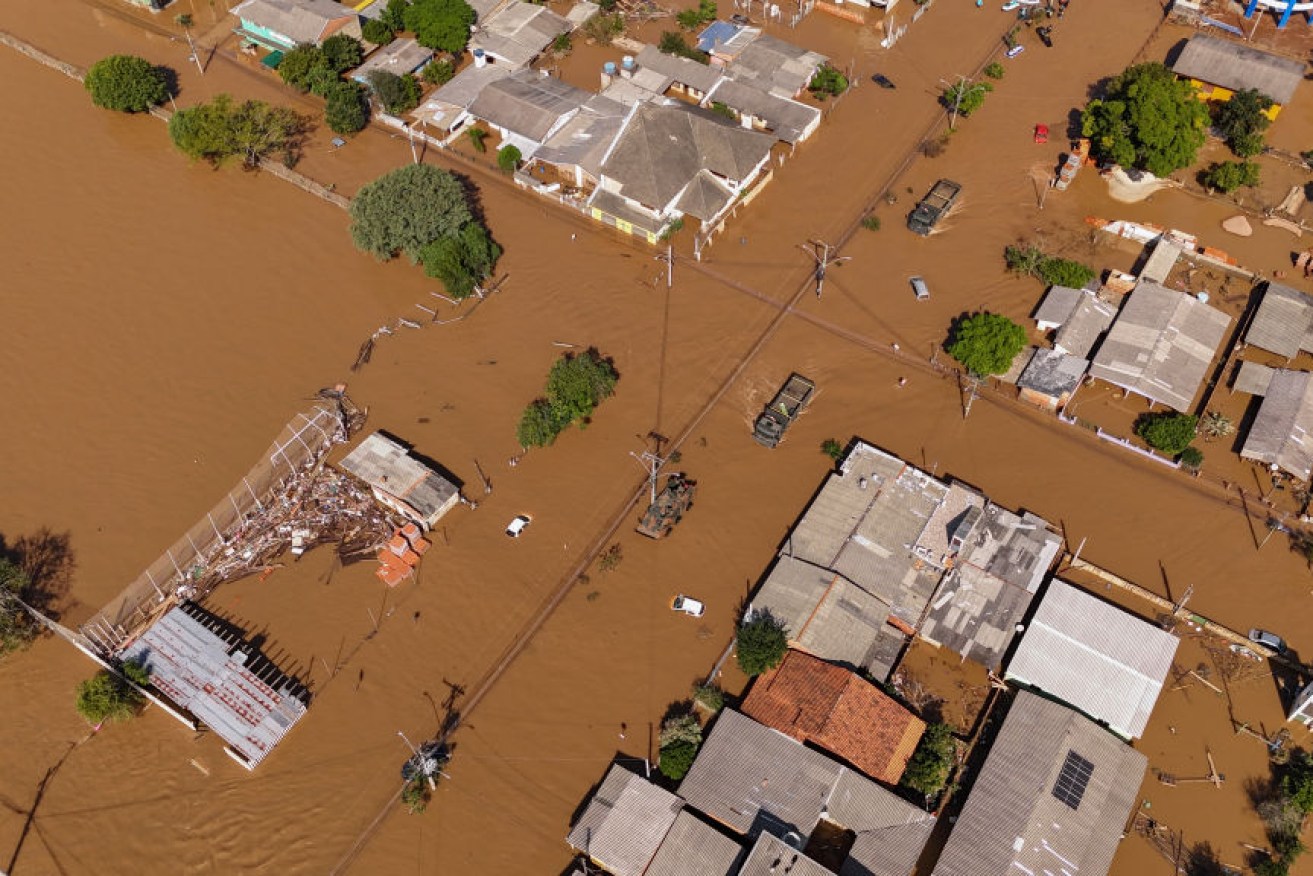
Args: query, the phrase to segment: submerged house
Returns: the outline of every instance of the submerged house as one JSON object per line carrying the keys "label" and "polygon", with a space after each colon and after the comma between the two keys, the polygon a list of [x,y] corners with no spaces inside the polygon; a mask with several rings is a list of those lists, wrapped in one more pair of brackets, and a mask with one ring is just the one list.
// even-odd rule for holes
{"label": "submerged house", "polygon": [[486,85],[469,106],[468,112],[473,117],[483,121],[496,130],[504,145],[516,145],[524,159],[530,159],[546,141],[580,111],[593,95],[555,78],[533,70],[520,70]]}
{"label": "submerged house", "polygon": [[1313,474],[1313,373],[1270,368],[1251,362],[1244,362],[1236,382],[1236,389],[1263,397],[1257,415],[1250,426],[1240,453],[1242,457],[1282,470],[1298,480],[1308,482]]}
{"label": "submerged house", "polygon": [[239,19],[239,27],[234,30],[236,34],[246,40],[274,51],[288,50],[304,44],[320,45],[328,38],[337,34],[344,34],[360,39],[362,35],[359,15],[352,7],[329,0],[245,0],[232,8],[231,12]]}
{"label": "submerged house", "polygon": [[412,37],[396,40],[375,50],[361,65],[351,73],[351,78],[359,83],[369,85],[369,75],[376,71],[383,71],[398,76],[418,73],[434,59],[432,50],[420,45]]}
{"label": "submerged house", "polygon": [[527,68],[559,35],[572,31],[573,26],[568,19],[553,12],[545,6],[518,0],[500,6],[485,17],[481,14],[468,44],[478,63],[485,62],[505,65],[515,69]]}
{"label": "submerged house", "polygon": [[1246,343],[1277,354],[1289,360],[1296,358],[1301,351],[1313,353],[1313,296],[1288,286],[1269,282],[1245,334]]}
{"label": "submerged house", "polygon": [[431,529],[437,521],[459,502],[459,487],[428,466],[411,456],[404,446],[379,432],[374,432],[363,441],[338,464],[340,468],[370,486],[376,499],[426,529]]}
{"label": "submerged house", "polygon": [[1265,113],[1274,120],[1283,106],[1289,104],[1304,76],[1305,64],[1260,50],[1243,43],[1207,34],[1192,36],[1171,68],[1176,75],[1189,80],[1203,101],[1228,101],[1236,91],[1253,89],[1273,101],[1273,106]]}

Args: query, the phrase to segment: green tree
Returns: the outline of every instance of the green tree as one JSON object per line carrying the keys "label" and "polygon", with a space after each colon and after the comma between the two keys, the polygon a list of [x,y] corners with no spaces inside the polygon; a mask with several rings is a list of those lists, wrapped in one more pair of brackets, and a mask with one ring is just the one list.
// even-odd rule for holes
{"label": "green tree", "polygon": [[933,723],[928,726],[904,772],[900,784],[930,798],[938,794],[945,786],[955,761],[956,745],[949,726],[942,723]]}
{"label": "green tree", "polygon": [[1082,118],[1082,134],[1091,139],[1091,151],[1099,160],[1146,170],[1160,178],[1193,163],[1198,150],[1205,142],[1210,115],[1188,82],[1178,80],[1169,68],[1155,62],[1130,67],[1111,80],[1102,98],[1093,100],[1085,108]]}
{"label": "green tree", "polygon": [[406,29],[413,32],[417,41],[423,46],[452,53],[458,53],[464,50],[470,35],[470,28],[476,17],[475,12],[465,0],[415,0],[404,13]]}
{"label": "green tree", "polygon": [[836,461],[842,457],[844,448],[836,439],[830,438],[823,441],[821,445],[821,450],[823,454]]}
{"label": "green tree", "polygon": [[658,48],[660,52],[697,61],[704,64],[708,63],[709,55],[688,43],[683,34],[676,32],[663,32],[658,43]]}
{"label": "green tree", "polygon": [[133,683],[141,687],[147,687],[150,683],[151,673],[149,669],[143,664],[131,661],[127,661],[122,664],[122,672]]}
{"label": "green tree", "polygon": [[669,717],[663,722],[659,735],[659,746],[663,748],[675,742],[689,742],[699,746],[703,738],[702,728],[696,716],[692,714],[681,714]]}
{"label": "green tree", "polygon": [[311,93],[326,100],[335,88],[344,82],[339,74],[326,66],[321,65],[314,68],[307,74],[305,85]]}
{"label": "green tree", "polygon": [[485,152],[487,147],[484,142],[488,135],[488,131],[475,127],[467,129],[467,135],[476,151],[481,153]]}
{"label": "green tree", "polygon": [[0,557],[0,657],[10,652],[22,649],[31,643],[39,634],[40,628],[18,601],[25,598],[31,585],[30,578],[19,565],[6,558]]}
{"label": "green tree", "polygon": [[418,262],[422,249],[433,241],[458,235],[473,218],[463,186],[452,174],[429,165],[419,164],[402,167],[375,180],[362,188],[351,205],[351,232],[356,247],[384,261],[403,253],[414,263]]}
{"label": "green tree", "polygon": [[600,403],[613,394],[619,376],[610,360],[603,358],[596,348],[590,348],[582,354],[567,353],[554,363],[547,378],[546,396],[554,411],[558,421],[568,423],[587,420]]}
{"label": "green tree", "polygon": [[422,89],[415,77],[409,74],[400,76],[384,70],[375,70],[368,74],[369,85],[385,111],[389,114],[399,116],[412,110],[419,105]]}
{"label": "green tree", "polygon": [[610,13],[609,9],[614,9],[617,0],[606,0],[601,5],[603,11],[591,17],[585,24],[583,29],[586,36],[602,45],[608,45],[625,30],[625,21],[624,16],[618,13]]}
{"label": "green tree", "polygon": [[550,446],[567,424],[558,423],[550,403],[545,399],[537,399],[529,404],[523,412],[517,428],[517,439],[523,448]]}
{"label": "green tree", "polygon": [[384,19],[367,19],[362,26],[362,35],[365,40],[380,46],[388,45],[395,40],[395,32]]}
{"label": "green tree", "polygon": [[1279,784],[1282,795],[1301,812],[1306,815],[1313,813],[1313,755],[1304,750],[1297,750],[1293,754],[1282,775]]}
{"label": "green tree", "polygon": [[409,0],[388,0],[380,19],[394,32],[399,32],[406,29],[405,14],[410,5]]}
{"label": "green tree", "polygon": [[765,609],[755,612],[741,623],[736,631],[736,657],[739,667],[749,676],[759,675],[779,665],[782,661],[788,649],[788,630],[785,624]]}
{"label": "green tree", "polygon": [[1180,462],[1187,470],[1194,471],[1198,471],[1202,466],[1204,459],[1204,455],[1202,451],[1192,446],[1188,446],[1180,452]]}
{"label": "green tree", "polygon": [[1256,162],[1240,162],[1228,161],[1214,164],[1203,174],[1204,185],[1228,194],[1241,187],[1252,187],[1258,185],[1260,178],[1260,167]]}
{"label": "green tree", "polygon": [[1246,89],[1234,93],[1230,100],[1222,103],[1216,108],[1214,125],[1226,140],[1232,151],[1241,158],[1249,158],[1261,153],[1264,147],[1264,133],[1271,123],[1266,113],[1273,105],[1273,101],[1254,89]]}
{"label": "green tree", "polygon": [[286,52],[278,66],[277,70],[284,83],[304,92],[311,90],[311,82],[314,71],[327,69],[327,65],[319,48],[311,44],[301,44]]}
{"label": "green tree", "polygon": [[1180,455],[1194,439],[1197,430],[1198,420],[1194,415],[1171,412],[1141,415],[1134,424],[1134,432],[1150,446],[1172,456]]}
{"label": "green tree", "polygon": [[808,87],[810,92],[819,99],[823,99],[828,95],[837,96],[846,91],[849,85],[847,78],[840,71],[826,63],[816,71],[811,80]]}
{"label": "green tree", "polygon": [[1017,355],[1026,344],[1027,337],[1024,328],[1004,316],[988,312],[980,312],[960,320],[955,327],[947,352],[961,363],[971,374],[981,377],[1006,373]]}
{"label": "green tree", "polygon": [[87,73],[84,84],[96,106],[117,111],[133,113],[145,111],[167,99],[170,94],[164,70],[139,57],[127,55],[113,55],[101,59],[91,66]]}
{"label": "green tree", "polygon": [[560,33],[552,41],[552,51],[558,55],[567,55],[572,49],[572,40],[569,33]]}
{"label": "green tree", "polygon": [[696,758],[698,750],[698,745],[685,741],[679,741],[660,748],[660,754],[658,768],[662,774],[673,781],[677,781],[681,779],[687,774]]}
{"label": "green tree", "polygon": [[941,105],[950,110],[954,110],[963,117],[968,117],[982,106],[988,93],[993,92],[993,84],[986,82],[974,82],[970,80],[959,80],[958,82],[944,89],[941,95]]}
{"label": "green tree", "polygon": [[1020,244],[1013,246],[1005,247],[1005,262],[1009,270],[1018,274],[1032,276],[1038,276],[1041,268],[1048,258],[1044,252],[1036,246],[1028,244]]}
{"label": "green tree", "polygon": [[509,175],[514,173],[518,167],[522,157],[521,151],[514,145],[509,144],[502,147],[497,154],[497,159],[498,165],[502,172]]}
{"label": "green tree", "polygon": [[1083,287],[1097,276],[1097,272],[1092,268],[1082,263],[1070,260],[1053,257],[1046,257],[1041,263],[1038,269],[1038,276],[1048,285],[1058,285],[1079,289]]}
{"label": "green tree", "polygon": [[983,71],[986,76],[995,80],[1000,80],[1004,78],[1006,72],[1004,66],[999,62],[995,61],[986,66]]}
{"label": "green tree", "polygon": [[440,85],[450,81],[455,76],[455,66],[450,60],[444,58],[432,61],[423,68],[422,74],[425,81],[434,84]]}
{"label": "green tree", "polygon": [[336,73],[341,74],[360,65],[363,59],[363,47],[360,41],[353,36],[339,33],[330,37],[323,42],[321,50],[325,65]]}
{"label": "green tree", "polygon": [[477,222],[469,222],[456,237],[441,238],[425,246],[420,253],[420,261],[424,265],[426,274],[442,281],[449,295],[458,299],[463,299],[473,292],[475,286],[491,274],[501,253],[500,247],[492,241],[485,228]]}
{"label": "green tree", "polygon": [[144,704],[143,698],[130,684],[118,676],[103,670],[96,675],[80,684],[77,692],[76,709],[88,722],[98,725],[105,721],[121,721],[135,716]]}
{"label": "green tree", "polygon": [[291,166],[299,155],[308,127],[308,119],[288,108],[272,106],[261,101],[247,101],[235,105],[229,96],[220,94],[213,101],[177,111],[169,122],[169,134],[176,147],[191,158],[205,160],[217,165],[232,157],[240,157],[246,166],[256,166],[262,158],[277,152],[283,153],[285,163]]}
{"label": "green tree", "polygon": [[723,690],[717,685],[713,683],[707,684],[695,684],[692,691],[693,701],[700,707],[713,714],[718,712],[725,706],[725,695]]}

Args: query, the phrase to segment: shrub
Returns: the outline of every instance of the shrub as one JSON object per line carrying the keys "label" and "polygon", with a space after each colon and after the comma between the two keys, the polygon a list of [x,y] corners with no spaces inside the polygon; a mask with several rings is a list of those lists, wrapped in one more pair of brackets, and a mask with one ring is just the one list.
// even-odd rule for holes
{"label": "shrub", "polygon": [[336,83],[328,92],[325,113],[325,121],[331,130],[339,134],[353,134],[363,129],[369,121],[369,110],[363,87],[357,83],[344,81]]}
{"label": "shrub", "polygon": [[617,543],[611,545],[600,557],[598,561],[598,569],[602,572],[608,572],[617,568],[623,562],[623,551],[620,545]]}
{"label": "shrub", "polygon": [[1047,257],[1041,264],[1038,270],[1039,277],[1048,285],[1060,285],[1078,289],[1083,287],[1097,276],[1097,272],[1092,268],[1086,265],[1075,261],[1053,257]]}
{"label": "shrub", "polygon": [[701,726],[696,716],[691,714],[683,714],[670,717],[663,722],[659,736],[659,746],[664,748],[676,742],[690,742],[696,745],[700,744],[703,736]]}
{"label": "shrub", "polygon": [[698,746],[690,742],[680,741],[661,748],[658,766],[659,771],[665,776],[673,781],[677,781],[683,778],[688,772],[697,756]]}
{"label": "shrub", "polygon": [[706,64],[710,58],[707,54],[690,45],[681,33],[668,31],[662,33],[658,46],[659,51],[666,54],[688,58]]}
{"label": "shrub", "polygon": [[552,40],[552,48],[555,53],[559,55],[568,54],[572,49],[572,40],[569,33],[560,33]]}
{"label": "shrub", "polygon": [[1005,74],[1005,67],[999,62],[996,61],[991,63],[984,68],[984,75],[994,80],[1000,80],[1004,78]]}
{"label": "shrub", "polygon": [[725,705],[725,696],[723,691],[717,684],[700,684],[694,685],[692,693],[694,702],[704,709],[712,713],[719,712]]}
{"label": "shrub", "polygon": [[362,26],[362,35],[365,40],[380,46],[386,45],[395,40],[395,34],[393,28],[389,26],[387,22],[381,19],[367,19]]}
{"label": "shrub", "polygon": [[676,14],[676,20],[680,27],[686,30],[691,30],[715,20],[717,16],[717,4],[712,0],[699,0],[699,6],[695,9],[684,10]]}
{"label": "shrub", "polygon": [[96,675],[80,684],[77,692],[76,709],[89,722],[97,725],[107,721],[121,721],[135,716],[145,702],[138,692],[118,676],[103,670]]}
{"label": "shrub", "polygon": [[6,558],[0,557],[0,656],[24,648],[37,638],[41,629],[18,601],[25,598],[31,585],[30,579],[20,566]]}
{"label": "shrub", "polygon": [[164,69],[153,66],[143,58],[129,55],[112,55],[98,61],[89,68],[84,84],[95,106],[117,111],[132,113],[145,111],[167,99],[170,94]]}
{"label": "shrub", "polygon": [[408,112],[418,106],[422,93],[421,87],[413,75],[398,76],[388,71],[374,69],[367,77],[371,88],[385,111],[391,115],[398,116]]}
{"label": "shrub", "polygon": [[497,154],[497,163],[502,172],[509,175],[514,173],[517,169],[522,158],[522,152],[514,145],[509,144],[502,147]]}
{"label": "shrub", "polygon": [[471,128],[467,130],[467,135],[476,151],[481,153],[486,152],[487,147],[484,142],[489,132],[479,128]]}
{"label": "shrub", "polygon": [[[610,360],[605,358],[593,347],[582,354],[567,353],[554,363],[548,377],[544,398],[533,401],[523,414],[517,434],[523,447],[540,447],[550,445],[560,432],[575,422],[585,423],[602,400],[612,395],[619,376]],[[606,571],[605,556],[599,566]]]}
{"label": "shrub", "polygon": [[842,73],[826,63],[817,70],[808,86],[809,91],[818,99],[823,99],[827,96],[838,96],[847,90],[849,84],[847,79]]}
{"label": "shrub", "polygon": [[147,687],[150,683],[151,673],[147,667],[139,663],[129,661],[123,663],[121,668],[124,675],[135,684],[141,687]]}
{"label": "shrub", "polygon": [[430,795],[426,779],[421,775],[410,779],[402,789],[401,800],[406,807],[409,814],[419,814],[425,811]]}
{"label": "shrub", "polygon": [[1010,271],[1023,275],[1036,276],[1047,258],[1043,251],[1035,246],[1027,244],[1020,244],[1013,246],[1005,247],[1005,262]]}
{"label": "shrub", "polygon": [[956,745],[949,726],[942,723],[935,723],[928,726],[905,770],[900,782],[903,786],[918,792],[928,798],[936,796],[944,787],[955,763]]}
{"label": "shrub", "polygon": [[1203,180],[1206,186],[1227,194],[1241,187],[1250,187],[1258,185],[1260,180],[1260,169],[1257,163],[1247,161],[1243,162],[1228,161],[1214,164],[1204,173]]}
{"label": "shrub", "polygon": [[1134,426],[1134,432],[1150,446],[1172,456],[1180,455],[1195,438],[1197,427],[1197,419],[1194,415],[1168,412],[1153,414],[1144,414],[1137,419]]}
{"label": "shrub", "polygon": [[736,635],[736,659],[741,669],[749,676],[759,675],[777,666],[782,662],[788,647],[788,628],[768,611],[762,610],[745,619],[739,626]]}
{"label": "shrub", "polygon": [[731,121],[736,121],[738,116],[734,109],[722,102],[718,101],[713,101],[709,108],[712,112],[725,118]]}
{"label": "shrub", "polygon": [[1006,373],[1017,355],[1026,344],[1026,333],[1023,327],[1004,316],[988,312],[979,312],[960,320],[956,325],[947,352],[960,362],[971,374],[981,377]]}
{"label": "shrub", "polygon": [[440,85],[450,81],[455,76],[455,66],[450,59],[436,59],[423,68],[422,74],[425,81],[434,84]]}
{"label": "shrub", "polygon": [[821,445],[821,452],[833,460],[837,461],[843,456],[843,445],[835,439],[830,438],[824,440]]}
{"label": "shrub", "polygon": [[1180,459],[1181,464],[1187,469],[1193,471],[1198,471],[1202,466],[1204,459],[1204,453],[1191,445],[1181,450]]}
{"label": "shrub", "polygon": [[879,217],[872,215],[866,215],[861,221],[862,228],[872,231],[879,231],[881,227],[881,221]]}
{"label": "shrub", "polygon": [[975,83],[969,80],[960,80],[956,83],[944,89],[941,95],[941,104],[947,109],[954,110],[963,117],[968,117],[982,106],[988,93],[993,91],[993,84],[986,82]]}

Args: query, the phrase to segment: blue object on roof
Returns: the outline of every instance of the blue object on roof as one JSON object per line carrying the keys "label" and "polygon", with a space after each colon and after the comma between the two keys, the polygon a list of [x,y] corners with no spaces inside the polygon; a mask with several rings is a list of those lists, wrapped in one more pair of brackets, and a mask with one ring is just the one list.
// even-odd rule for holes
{"label": "blue object on roof", "polygon": [[711,24],[699,35],[697,46],[699,50],[708,53],[712,52],[717,43],[726,43],[736,35],[742,28],[737,25],[723,21],[716,21]]}

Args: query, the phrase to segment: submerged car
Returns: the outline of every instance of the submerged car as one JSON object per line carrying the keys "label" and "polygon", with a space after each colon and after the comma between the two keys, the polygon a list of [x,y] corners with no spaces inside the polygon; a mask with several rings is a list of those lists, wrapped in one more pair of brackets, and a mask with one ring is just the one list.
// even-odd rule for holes
{"label": "submerged car", "polygon": [[1268,648],[1279,654],[1284,654],[1286,650],[1286,645],[1283,639],[1275,634],[1261,629],[1250,629],[1248,636],[1250,641]]}
{"label": "submerged car", "polygon": [[930,296],[927,284],[921,276],[914,276],[908,279],[917,300],[927,300]]}
{"label": "submerged car", "polygon": [[705,608],[704,604],[700,601],[681,594],[675,597],[671,604],[671,609],[677,612],[681,612],[694,617],[699,617],[703,615]]}
{"label": "submerged car", "polygon": [[528,515],[519,515],[513,519],[506,529],[506,535],[512,538],[518,538],[532,521],[532,517]]}

